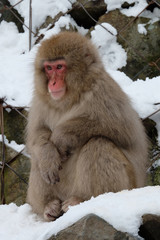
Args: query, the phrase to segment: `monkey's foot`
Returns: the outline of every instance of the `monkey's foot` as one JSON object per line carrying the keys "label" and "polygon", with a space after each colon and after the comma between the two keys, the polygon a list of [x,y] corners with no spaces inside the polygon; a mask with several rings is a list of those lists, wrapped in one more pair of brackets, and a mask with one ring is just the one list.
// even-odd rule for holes
{"label": "monkey's foot", "polygon": [[46,206],[44,210],[44,219],[47,221],[53,221],[58,217],[61,215],[61,203],[59,199],[57,199],[53,201],[48,203]]}
{"label": "monkey's foot", "polygon": [[62,203],[62,210],[63,212],[67,212],[69,208],[69,206],[73,206],[79,204],[79,203],[84,201],[84,200],[78,197],[73,196],[73,197],[70,198],[66,200]]}

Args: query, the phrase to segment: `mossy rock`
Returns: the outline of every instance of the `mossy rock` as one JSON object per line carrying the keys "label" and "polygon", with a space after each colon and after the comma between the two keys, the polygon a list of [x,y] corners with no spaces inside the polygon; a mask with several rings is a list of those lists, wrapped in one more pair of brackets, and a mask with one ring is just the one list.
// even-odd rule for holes
{"label": "mossy rock", "polygon": [[[120,70],[124,71],[131,79],[136,80],[137,78],[144,79],[147,77],[152,78],[156,76],[159,76],[159,72],[158,65],[160,65],[160,61],[156,63],[158,67],[157,68],[153,62],[155,62],[159,59],[160,45],[160,22],[158,21],[152,24],[150,23],[150,19],[145,18],[141,17],[136,18],[132,17],[128,17],[124,15],[118,10],[113,11],[109,12],[104,15],[99,19],[99,23],[107,22],[117,29],[118,34],[117,37],[117,41],[120,43],[127,53],[127,65]],[[144,24],[147,31],[146,35],[138,33],[138,24]]]}
{"label": "mossy rock", "polygon": [[154,186],[156,185],[160,185],[160,166],[156,167],[158,168],[151,167],[149,175],[149,183]]}
{"label": "mossy rock", "polygon": [[160,147],[158,143],[158,140],[157,143],[153,142],[150,146],[149,156],[150,160],[150,165],[148,171],[148,176],[147,181],[148,179],[148,185],[154,185],[152,186],[159,185],[160,185]]}
{"label": "mossy rock", "polygon": [[[29,158],[25,156],[22,154],[17,155],[17,152],[15,151],[11,148],[7,146],[5,146],[5,161],[15,172],[12,171],[9,167],[5,166],[4,171],[4,189],[5,203],[8,204],[11,202],[15,202],[18,205],[24,204],[26,199],[26,194],[28,185],[25,183],[28,183],[30,167],[30,163]],[[2,142],[0,142],[0,154],[2,157]],[[19,176],[18,176],[14,173],[16,172]],[[2,184],[1,182],[1,186],[0,188],[2,188]],[[22,179],[19,178],[21,177]]]}
{"label": "mossy rock", "polygon": [[[27,122],[26,118],[28,114],[28,112],[23,109],[19,109],[18,111],[21,112],[19,113],[15,110],[14,109],[12,110],[9,109],[9,111],[5,110],[4,113],[4,133],[7,139],[10,141],[14,140],[17,144],[23,144],[25,141],[25,129]],[[25,116],[20,115],[20,113],[23,114]]]}

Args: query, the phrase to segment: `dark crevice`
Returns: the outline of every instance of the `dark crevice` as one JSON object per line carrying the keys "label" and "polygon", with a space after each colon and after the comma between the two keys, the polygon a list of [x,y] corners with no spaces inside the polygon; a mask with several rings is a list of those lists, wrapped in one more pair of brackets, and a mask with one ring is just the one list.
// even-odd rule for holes
{"label": "dark crevice", "polygon": [[97,22],[99,18],[99,17],[103,15],[107,11],[107,7],[105,3],[104,5],[104,1],[100,0],[98,0],[96,1],[90,2],[84,5],[86,11],[85,11],[81,5],[77,3],[76,3],[75,7],[73,4],[73,8],[70,13],[71,17],[75,20],[78,25],[88,29],[96,25],[96,22],[92,20],[89,15],[85,12],[87,11]]}
{"label": "dark crevice", "polygon": [[138,234],[140,234],[138,235],[144,238],[144,240],[160,240],[160,217],[155,215],[149,214],[148,215],[144,215],[142,218],[143,220],[143,224],[140,226]]}

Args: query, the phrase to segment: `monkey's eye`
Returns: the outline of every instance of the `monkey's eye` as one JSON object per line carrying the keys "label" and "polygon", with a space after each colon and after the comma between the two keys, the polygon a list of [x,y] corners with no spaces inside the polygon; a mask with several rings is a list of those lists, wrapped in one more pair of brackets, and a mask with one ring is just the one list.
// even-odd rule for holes
{"label": "monkey's eye", "polygon": [[58,64],[57,67],[57,69],[61,69],[63,66],[60,64]]}
{"label": "monkey's eye", "polygon": [[52,67],[49,65],[47,65],[46,68],[48,70],[52,70]]}

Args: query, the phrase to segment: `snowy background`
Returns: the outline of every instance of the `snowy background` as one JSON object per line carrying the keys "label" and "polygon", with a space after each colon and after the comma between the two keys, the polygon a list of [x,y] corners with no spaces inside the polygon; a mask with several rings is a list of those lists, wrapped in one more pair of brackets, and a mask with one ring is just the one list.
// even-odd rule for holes
{"label": "snowy background", "polygon": [[[123,191],[119,193],[107,193],[92,199],[70,209],[68,212],[54,222],[48,223],[44,222],[31,212],[31,207],[27,204],[18,207],[13,203],[6,205],[0,205],[0,240],[33,240],[31,239],[43,240],[72,224],[87,214],[94,213],[106,220],[117,229],[137,236],[139,227],[141,222],[141,216],[145,213],[151,213],[160,215],[160,186],[155,187],[147,187],[130,191]],[[7,103],[13,106],[29,106],[31,100],[33,88],[33,64],[38,45],[34,46],[35,37],[32,37],[32,49],[29,53],[29,34],[26,28],[24,33],[19,33],[15,24],[2,21],[0,25],[0,98],[5,97]],[[117,30],[109,24],[105,23],[103,24],[113,35],[110,34],[98,25],[91,33],[91,38],[94,44],[98,47],[107,71],[129,96],[134,107],[141,118],[145,118],[160,107],[154,103],[160,103],[160,76],[150,79],[148,78],[144,81],[140,79],[134,82],[125,74],[116,69],[125,66],[127,57],[125,50],[117,43],[116,38]],[[51,16],[52,18],[61,11],[64,13],[69,9],[74,1],[64,0],[42,1],[44,0],[32,0],[33,18],[33,32],[45,21],[46,16]],[[56,23],[54,28],[48,31],[45,29],[40,30],[40,34],[45,34],[45,38],[49,38],[50,36],[59,32],[62,27],[69,29],[69,25],[75,26],[81,34],[85,35],[87,30],[78,26],[75,22],[69,15],[61,16]],[[135,5],[131,8],[121,10],[122,13],[128,16],[135,16],[147,6],[146,0],[137,0]],[[28,25],[29,17],[29,1],[23,1],[15,7],[25,20],[25,24]],[[142,16],[149,18],[151,22],[160,21],[160,9],[154,9],[153,13],[145,11]],[[124,0],[105,0],[109,11],[120,7]],[[156,122],[159,135],[158,138],[160,144],[160,114],[155,114],[152,119]],[[145,26],[141,24],[137,27],[140,34],[147,34]],[[8,0],[13,6],[18,0]],[[10,145],[14,148],[18,146],[15,143]],[[129,4],[135,1],[128,0]],[[24,146],[19,146],[18,151],[19,149]]]}

